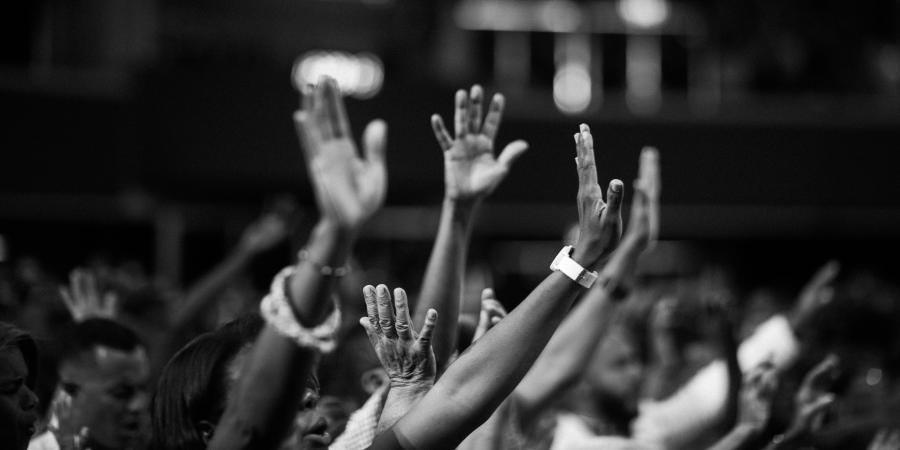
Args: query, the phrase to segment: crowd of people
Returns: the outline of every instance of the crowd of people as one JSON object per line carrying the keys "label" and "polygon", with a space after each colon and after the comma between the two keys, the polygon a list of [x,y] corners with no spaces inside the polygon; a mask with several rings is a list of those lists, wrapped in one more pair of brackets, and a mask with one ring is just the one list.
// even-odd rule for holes
{"label": "crowd of people", "polygon": [[[34,261],[4,263],[0,286],[0,447],[20,450],[79,449],[405,449],[752,449],[839,448],[900,449],[900,391],[896,387],[900,359],[894,287],[867,273],[848,273],[836,262],[826,262],[789,304],[781,304],[764,293],[741,299],[720,270],[706,270],[673,278],[641,275],[638,264],[654,250],[660,230],[661,156],[654,147],[641,150],[634,184],[614,179],[601,188],[590,127],[582,123],[574,135],[575,174],[553,174],[573,179],[578,220],[565,235],[558,255],[547,255],[547,275],[523,300],[501,301],[503,293],[489,287],[470,300],[464,284],[472,228],[479,209],[529,146],[520,139],[494,151],[506,100],[498,93],[488,100],[481,86],[456,92],[452,132],[438,114],[430,118],[438,147],[443,151],[445,191],[437,233],[417,295],[366,278],[352,256],[361,231],[386,200],[387,124],[376,119],[364,129],[360,152],[354,142],[339,89],[333,79],[308,87],[294,119],[320,217],[294,260],[272,278],[269,290],[249,312],[239,307],[255,294],[236,282],[258,254],[281,243],[293,229],[283,209],[268,213],[248,227],[232,254],[186,291],[157,286],[140,269],[99,264],[73,270],[63,288]],[[461,317],[461,304],[481,301],[477,322]]]}

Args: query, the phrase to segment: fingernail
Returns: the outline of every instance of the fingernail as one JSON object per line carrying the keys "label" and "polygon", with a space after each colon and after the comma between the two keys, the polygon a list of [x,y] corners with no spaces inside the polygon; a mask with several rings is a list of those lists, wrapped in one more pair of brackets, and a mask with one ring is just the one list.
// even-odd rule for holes
{"label": "fingernail", "polygon": [[583,133],[589,133],[590,131],[590,129],[588,125],[583,123],[581,124],[580,125],[580,131]]}
{"label": "fingernail", "polygon": [[617,193],[621,193],[623,189],[623,184],[619,179],[618,181],[617,179],[612,181],[610,187],[613,192]]}
{"label": "fingernail", "polygon": [[376,289],[377,289],[377,294],[383,296],[388,294],[388,290],[387,286],[383,284],[379,284]]}

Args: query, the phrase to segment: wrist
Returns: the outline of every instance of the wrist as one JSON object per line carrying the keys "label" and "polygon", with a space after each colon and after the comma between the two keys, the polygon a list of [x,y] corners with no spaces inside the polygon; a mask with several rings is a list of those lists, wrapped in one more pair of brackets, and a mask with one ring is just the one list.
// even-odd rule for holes
{"label": "wrist", "polygon": [[417,397],[423,395],[429,391],[433,385],[433,380],[418,380],[396,379],[390,379],[390,388],[395,395],[399,395],[410,398]]}
{"label": "wrist", "polygon": [[591,249],[590,246],[578,243],[570,256],[573,260],[587,270],[591,270],[599,261],[600,257],[600,253]]}
{"label": "wrist", "polygon": [[449,195],[445,195],[443,201],[443,207],[448,208],[458,216],[458,218],[469,220],[475,211],[481,204],[483,200],[483,197],[477,197],[463,198],[453,197]]}

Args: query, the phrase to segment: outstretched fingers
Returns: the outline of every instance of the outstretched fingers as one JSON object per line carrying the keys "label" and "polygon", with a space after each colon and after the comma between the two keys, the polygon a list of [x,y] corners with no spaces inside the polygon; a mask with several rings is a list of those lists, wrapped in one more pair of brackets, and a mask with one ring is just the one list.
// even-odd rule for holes
{"label": "outstretched fingers", "polygon": [[527,142],[523,140],[516,140],[507,145],[502,151],[498,157],[498,162],[508,170],[518,158],[528,150],[529,146]]}
{"label": "outstretched fingers", "polygon": [[482,129],[482,133],[492,141],[495,139],[501,122],[505,105],[505,99],[502,94],[499,93],[494,95],[489,106],[488,112],[484,120]]}
{"label": "outstretched fingers", "polygon": [[453,140],[447,130],[441,117],[437,114],[433,114],[431,117],[431,125],[436,139],[442,151],[449,150],[453,144]]}
{"label": "outstretched fingers", "polygon": [[576,163],[578,170],[579,180],[581,189],[598,185],[598,178],[593,146],[593,139],[589,127],[585,124],[581,124],[580,128],[580,132],[575,134],[576,150]]}
{"label": "outstretched fingers", "polygon": [[335,80],[329,77],[325,79],[323,88],[325,96],[327,116],[334,138],[343,138],[350,137],[350,127],[340,89]]}
{"label": "outstretched fingers", "polygon": [[424,349],[430,346],[438,315],[437,311],[434,309],[429,309],[426,314],[425,321],[417,339],[417,342],[420,348]]}
{"label": "outstretched fingers", "polygon": [[467,134],[468,128],[467,124],[468,120],[469,98],[465,90],[457,90],[455,97],[454,124],[455,124],[455,136],[458,140]]}
{"label": "outstretched fingers", "polygon": [[379,317],[376,296],[376,288],[370,285],[366,285],[363,289],[364,298],[366,306],[367,318],[369,325],[366,329],[376,333],[380,332],[379,323]]}
{"label": "outstretched fingers", "polygon": [[396,315],[395,326],[396,332],[399,338],[403,340],[412,340],[413,338],[411,327],[411,319],[408,306],[408,300],[405,290],[401,288],[394,288],[394,306]]}
{"label": "outstretched fingers", "polygon": [[365,158],[369,163],[384,166],[385,162],[385,157],[387,137],[387,125],[385,120],[377,119],[370,122],[366,127],[362,135],[363,151]]}
{"label": "outstretched fingers", "polygon": [[836,378],[839,361],[837,356],[832,354],[827,357],[817,365],[804,377],[803,386],[812,389],[823,389],[831,383]]}
{"label": "outstretched fingers", "polygon": [[622,180],[614,179],[610,181],[607,191],[607,199],[606,210],[604,216],[604,220],[614,225],[621,225],[621,211],[624,194],[624,186]]}
{"label": "outstretched fingers", "polygon": [[396,338],[397,336],[395,325],[395,315],[393,309],[391,296],[387,286],[383,284],[379,284],[376,288],[376,298],[378,317],[378,322],[382,333],[389,338]]}
{"label": "outstretched fingers", "polygon": [[481,130],[482,106],[484,93],[482,87],[476,84],[472,86],[469,98],[468,121],[468,133],[473,134],[478,134]]}

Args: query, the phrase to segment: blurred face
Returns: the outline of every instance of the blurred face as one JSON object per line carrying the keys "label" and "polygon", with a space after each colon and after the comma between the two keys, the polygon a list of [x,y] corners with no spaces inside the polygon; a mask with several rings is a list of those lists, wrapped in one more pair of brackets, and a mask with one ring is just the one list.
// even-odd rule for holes
{"label": "blurred face", "polygon": [[[293,429],[286,440],[281,445],[281,450],[326,450],[332,442],[332,438],[328,431],[329,424],[326,418],[316,407],[319,400],[319,386],[317,380],[309,377],[293,424]],[[248,345],[238,353],[229,365],[228,375],[229,389],[229,400],[235,391],[234,387],[239,379],[244,362],[252,347]]]}
{"label": "blurred face", "polygon": [[603,340],[599,346],[588,369],[587,380],[598,400],[604,405],[612,408],[611,412],[619,414],[635,414],[637,410],[637,404],[644,375],[644,366],[637,348],[632,340],[625,332],[618,330],[612,330]]}
{"label": "blurred face", "polygon": [[11,445],[10,449],[23,450],[27,448],[29,441],[35,430],[35,423],[38,418],[36,408],[38,403],[36,395],[24,384],[28,374],[28,368],[20,350],[16,347],[0,351],[0,442]]}
{"label": "blurred face", "polygon": [[60,372],[62,390],[58,391],[54,407],[60,422],[60,429],[77,433],[85,427],[88,429],[90,441],[98,446],[121,449],[139,449],[144,447],[149,437],[148,394],[146,388],[149,375],[149,362],[145,350],[139,347],[133,351],[124,351],[98,345],[89,353],[62,366]]}

